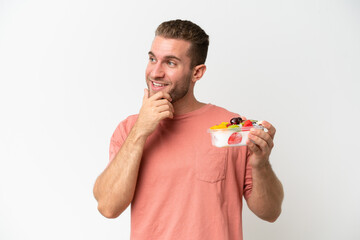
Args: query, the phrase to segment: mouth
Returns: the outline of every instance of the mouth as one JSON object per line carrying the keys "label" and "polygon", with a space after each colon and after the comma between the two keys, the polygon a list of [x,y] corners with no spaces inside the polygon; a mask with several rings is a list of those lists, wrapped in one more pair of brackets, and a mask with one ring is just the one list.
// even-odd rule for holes
{"label": "mouth", "polygon": [[157,91],[164,89],[165,87],[169,85],[169,84],[164,83],[160,82],[150,81],[151,82],[151,86],[152,90]]}

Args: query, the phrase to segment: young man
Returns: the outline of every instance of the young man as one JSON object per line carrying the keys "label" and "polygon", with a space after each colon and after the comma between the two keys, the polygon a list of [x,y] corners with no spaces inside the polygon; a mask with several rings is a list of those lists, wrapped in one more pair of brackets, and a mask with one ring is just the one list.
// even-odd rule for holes
{"label": "young man", "polygon": [[166,239],[223,240],[242,239],[242,197],[244,196],[250,209],[260,218],[272,222],[276,220],[280,214],[283,195],[282,185],[275,175],[269,162],[269,156],[273,147],[275,128],[265,120],[262,125],[267,128],[267,132],[255,128],[249,135],[249,140],[246,147],[215,148],[212,144],[207,129],[211,126],[239,115],[213,105],[200,102],[195,98],[193,90],[196,82],[201,79],[206,70],[205,61],[209,42],[207,34],[197,25],[189,21],[176,20],[162,23],[156,30],[156,35],[149,52],[149,61],[146,70],[146,81],[148,88],[144,90],[143,102],[139,114],[130,116],[119,124],[111,138],[110,151],[110,163],[97,180],[94,187],[94,195],[98,202],[98,209],[105,217],[116,218],[131,204],[131,239]]}

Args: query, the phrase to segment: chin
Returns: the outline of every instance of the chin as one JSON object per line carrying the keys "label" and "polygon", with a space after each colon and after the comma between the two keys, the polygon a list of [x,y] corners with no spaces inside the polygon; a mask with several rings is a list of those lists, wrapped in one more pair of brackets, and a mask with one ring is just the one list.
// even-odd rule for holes
{"label": "chin", "polygon": [[159,92],[161,92],[170,93],[168,91],[160,90],[156,90],[158,91],[150,89],[149,92],[149,97],[153,96],[154,95]]}

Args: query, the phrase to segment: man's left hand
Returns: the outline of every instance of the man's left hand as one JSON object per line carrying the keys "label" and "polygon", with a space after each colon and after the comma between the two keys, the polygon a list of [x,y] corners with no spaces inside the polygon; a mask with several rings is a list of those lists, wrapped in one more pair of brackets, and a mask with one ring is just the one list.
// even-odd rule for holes
{"label": "man's left hand", "polygon": [[250,162],[253,168],[260,168],[269,164],[269,157],[272,149],[274,145],[273,141],[275,134],[276,130],[270,123],[266,121],[262,121],[261,125],[268,130],[267,132],[260,129],[252,128],[248,136],[247,145],[251,153],[250,158]]}

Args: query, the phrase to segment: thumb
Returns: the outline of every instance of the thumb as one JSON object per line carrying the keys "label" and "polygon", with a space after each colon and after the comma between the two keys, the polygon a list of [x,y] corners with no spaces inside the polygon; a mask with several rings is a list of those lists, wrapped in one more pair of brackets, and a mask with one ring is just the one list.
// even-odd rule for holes
{"label": "thumb", "polygon": [[149,98],[149,93],[148,88],[147,90],[145,87],[144,92],[143,100],[145,100]]}

